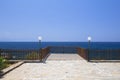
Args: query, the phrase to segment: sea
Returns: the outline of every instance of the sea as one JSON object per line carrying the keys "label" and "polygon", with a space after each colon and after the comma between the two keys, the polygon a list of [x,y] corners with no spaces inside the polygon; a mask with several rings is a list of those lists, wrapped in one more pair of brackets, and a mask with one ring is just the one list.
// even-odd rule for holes
{"label": "sea", "polygon": [[86,48],[87,50],[88,46],[89,45],[91,49],[120,49],[120,42],[90,42],[90,44],[87,42],[40,42],[42,43],[36,42],[0,42],[0,49],[39,49],[40,47],[43,48],[50,46],[57,46],[64,47],[68,47],[72,46],[73,47],[77,47]]}

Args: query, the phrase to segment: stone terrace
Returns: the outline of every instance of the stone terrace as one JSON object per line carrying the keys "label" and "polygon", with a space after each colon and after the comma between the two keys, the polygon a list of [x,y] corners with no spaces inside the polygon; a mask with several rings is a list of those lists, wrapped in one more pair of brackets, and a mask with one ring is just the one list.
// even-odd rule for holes
{"label": "stone terrace", "polygon": [[[66,59],[66,60],[64,59],[54,60],[53,58],[49,58],[54,56],[50,55],[50,56],[47,61],[45,62],[47,63],[25,63],[19,67],[7,74],[3,76],[0,80],[120,80],[120,65],[119,61],[118,63],[110,62],[112,63],[108,62],[96,63],[88,62],[81,58],[79,59],[77,58],[73,59],[69,60],[71,59]],[[67,55],[66,55],[66,56],[70,57]],[[54,53],[53,55],[55,55]],[[72,58],[72,54],[71,57]],[[57,59],[57,57],[55,58]]]}

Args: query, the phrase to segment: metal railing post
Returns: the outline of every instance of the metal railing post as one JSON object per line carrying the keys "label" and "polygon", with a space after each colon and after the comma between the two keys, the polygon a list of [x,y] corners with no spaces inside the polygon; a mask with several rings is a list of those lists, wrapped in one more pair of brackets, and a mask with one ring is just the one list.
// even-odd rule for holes
{"label": "metal railing post", "polygon": [[42,49],[39,50],[40,58],[40,62],[42,62]]}
{"label": "metal railing post", "polygon": [[90,61],[89,58],[89,50],[88,48],[87,59],[88,57],[88,63]]}
{"label": "metal railing post", "polygon": [[90,41],[89,39],[88,46],[88,55],[87,53],[88,57],[88,63],[90,61],[89,57],[90,53]]}

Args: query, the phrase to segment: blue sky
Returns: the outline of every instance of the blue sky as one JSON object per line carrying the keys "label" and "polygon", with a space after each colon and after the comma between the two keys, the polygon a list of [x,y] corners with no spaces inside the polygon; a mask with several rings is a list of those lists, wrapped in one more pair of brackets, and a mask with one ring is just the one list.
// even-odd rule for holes
{"label": "blue sky", "polygon": [[75,41],[80,42],[87,41],[88,34],[92,37],[92,41],[98,41],[102,42],[106,41],[113,42],[120,42],[120,36],[119,38],[120,32],[120,0],[0,0],[0,41],[37,41],[37,36],[42,36],[43,37],[43,41]]}

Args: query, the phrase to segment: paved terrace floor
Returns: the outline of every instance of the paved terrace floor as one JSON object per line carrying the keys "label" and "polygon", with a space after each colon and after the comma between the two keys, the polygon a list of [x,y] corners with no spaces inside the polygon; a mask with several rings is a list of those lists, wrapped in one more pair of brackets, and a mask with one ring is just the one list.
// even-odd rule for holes
{"label": "paved terrace floor", "polygon": [[74,54],[70,53],[72,54],[67,53],[69,54],[65,53],[67,54],[62,53],[64,54],[58,53],[53,53],[52,55],[51,53],[47,60],[83,60],[83,58],[79,56],[80,55],[73,53]]}
{"label": "paved terrace floor", "polygon": [[[49,58],[51,57],[53,57],[51,56],[56,54],[52,54],[48,59],[46,62],[47,63],[26,63],[17,68],[4,76],[0,80],[120,80],[120,65],[119,61],[118,63],[112,63],[114,62],[110,63],[111,62],[103,63],[96,63],[86,62],[84,59],[80,58],[78,60],[77,56],[74,61],[74,59],[70,60],[71,59],[64,60],[60,59],[62,60],[53,60],[53,58]],[[68,57],[68,53],[66,56]]]}

